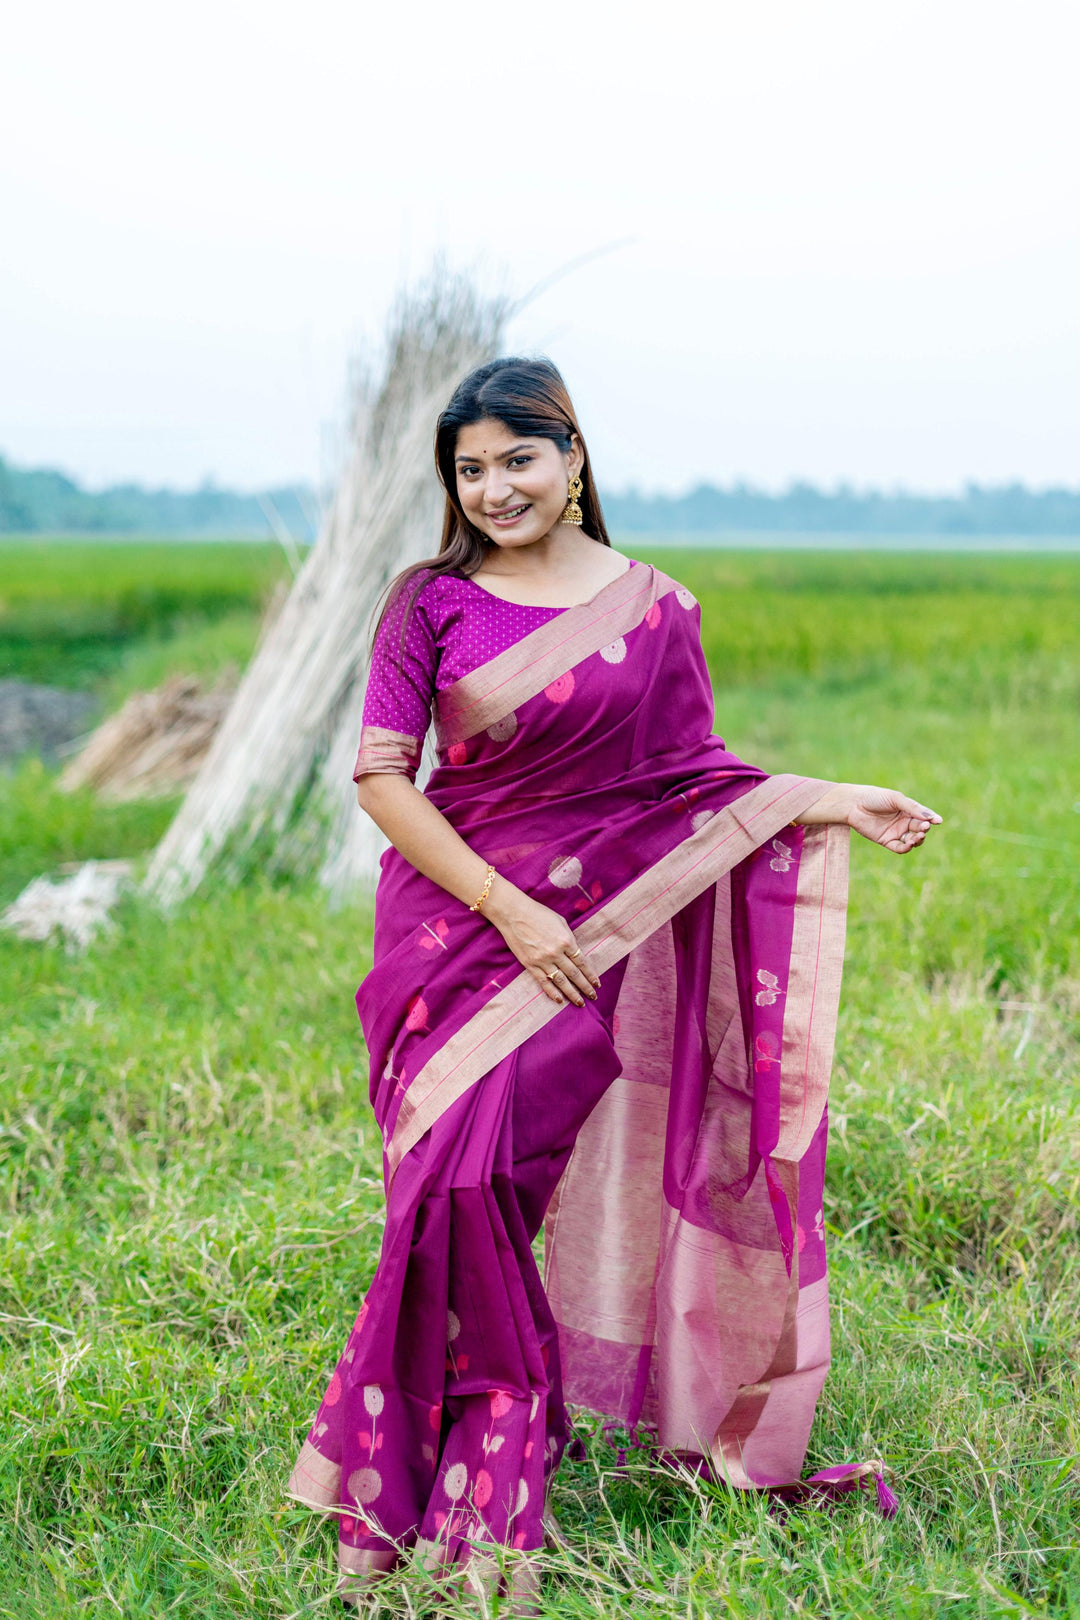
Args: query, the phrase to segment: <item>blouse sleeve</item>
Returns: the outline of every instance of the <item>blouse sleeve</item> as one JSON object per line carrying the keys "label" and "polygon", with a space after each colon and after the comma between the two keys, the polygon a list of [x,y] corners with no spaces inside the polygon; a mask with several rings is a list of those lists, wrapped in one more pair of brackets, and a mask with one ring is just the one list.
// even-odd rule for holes
{"label": "blouse sleeve", "polygon": [[[412,581],[393,599],[375,638],[364,701],[359,749],[352,780],[369,773],[402,774],[414,782],[431,715],[439,653],[428,609],[432,595],[422,587],[417,593]],[[399,652],[404,605],[413,596],[403,648]]]}

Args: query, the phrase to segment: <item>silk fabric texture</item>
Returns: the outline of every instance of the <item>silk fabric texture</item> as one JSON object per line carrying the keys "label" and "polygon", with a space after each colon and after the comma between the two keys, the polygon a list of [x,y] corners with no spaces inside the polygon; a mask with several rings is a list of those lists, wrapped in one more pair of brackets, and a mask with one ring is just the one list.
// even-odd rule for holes
{"label": "silk fabric texture", "polygon": [[[379,1263],[288,1484],[295,1499],[338,1516],[340,1569],[348,1575],[416,1550],[430,1563],[459,1564],[491,1542],[528,1552],[542,1546],[545,1492],[571,1437],[566,1404],[589,1410],[745,1490],[797,1483],[830,1353],[823,1203],[826,1106],[844,947],[849,829],[792,825],[828,786],[816,778],[768,774],[738,759],[713,732],[713,697],[694,594],[654,566],[636,563],[586,602],[552,616],[434,696],[437,762],[423,791],[473,849],[519,888],[564,916],[602,980],[597,1002],[554,1004],[488,921],[416,870],[392,847],[383,854],[376,896],[373,964],[355,998],[370,1061],[370,1099],[383,1140],[386,1221]],[[416,771],[423,737],[365,724],[355,771]],[[825,1471],[832,1482],[853,1483],[866,1464]],[[543,1226],[545,1261],[542,1280],[531,1245]]]}

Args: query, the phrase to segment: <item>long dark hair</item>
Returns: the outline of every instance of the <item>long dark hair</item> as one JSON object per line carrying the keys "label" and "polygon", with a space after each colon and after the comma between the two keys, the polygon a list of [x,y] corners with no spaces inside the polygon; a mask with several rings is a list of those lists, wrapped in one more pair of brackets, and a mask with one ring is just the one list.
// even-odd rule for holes
{"label": "long dark hair", "polygon": [[549,438],[564,452],[571,450],[571,436],[576,434],[584,457],[580,475],[583,487],[579,500],[583,515],[582,532],[605,546],[611,546],[586,446],[566,385],[558,369],[548,360],[504,356],[476,368],[461,381],[437,422],[434,448],[437,473],[446,495],[443,529],[438,555],[402,569],[387,586],[387,598],[372,632],[373,644],[384,617],[415,576],[423,572],[424,580],[412,591],[401,619],[401,644],[403,648],[408,616],[416,596],[430,578],[444,574],[473,575],[495,544],[468,520],[457,496],[455,456],[460,429],[485,419],[498,420],[518,438]]}

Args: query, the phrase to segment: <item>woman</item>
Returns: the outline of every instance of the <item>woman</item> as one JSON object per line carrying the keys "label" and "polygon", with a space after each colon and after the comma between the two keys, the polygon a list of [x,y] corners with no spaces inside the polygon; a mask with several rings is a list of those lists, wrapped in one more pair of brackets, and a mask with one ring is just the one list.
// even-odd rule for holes
{"label": "woman", "polygon": [[[829,1353],[822,1205],[826,1096],[843,948],[848,827],[899,854],[916,848],[940,816],[899,792],[767,773],[738,760],[712,732],[713,700],[693,594],[658,569],[612,551],[573,405],[550,363],[504,358],[467,376],[438,422],[435,462],[448,499],[439,556],[402,572],[376,629],[356,770],[359,803],[390,839],[376,895],[374,965],[356,996],[371,1063],[371,1101],[383,1135],[387,1209],[380,1263],[289,1483],[294,1497],[337,1514],[344,1587],[389,1571],[407,1550],[474,1580],[516,1548],[515,1592],[525,1609],[548,1483],[569,1441],[565,1400],[590,1408],[748,1490],[797,1482]],[[434,701],[438,762],[422,794],[413,783]],[[530,1245],[546,1222],[543,1284]],[[828,1472],[849,1486],[866,1464]]]}

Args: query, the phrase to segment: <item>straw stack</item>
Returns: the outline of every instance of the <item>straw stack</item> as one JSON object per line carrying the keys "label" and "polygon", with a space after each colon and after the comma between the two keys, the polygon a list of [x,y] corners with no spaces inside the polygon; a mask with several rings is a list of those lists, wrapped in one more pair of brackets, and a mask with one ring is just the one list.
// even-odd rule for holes
{"label": "straw stack", "polygon": [[175,793],[194,779],[228,710],[236,680],[234,672],[222,678],[213,689],[206,689],[194,676],[174,675],[153,691],[132,694],[119,711],[101,723],[63,771],[58,785],[69,792],[88,785],[103,800],[111,802],[158,797]]}
{"label": "straw stack", "polygon": [[[358,742],[372,610],[388,582],[402,567],[437,552],[442,497],[433,468],[432,442],[436,415],[463,374],[495,353],[507,308],[503,300],[484,298],[468,278],[437,270],[419,292],[401,298],[391,320],[384,375],[377,386],[367,371],[356,385],[347,465],[317,539],[277,617],[264,636],[177,816],[152,858],[145,885],[166,906],[195,891],[214,865],[216,878],[227,880],[258,842],[257,858],[291,870],[317,872],[335,899],[374,885],[386,839],[357,808],[351,777]],[[421,786],[431,766],[430,750],[416,779]]]}

